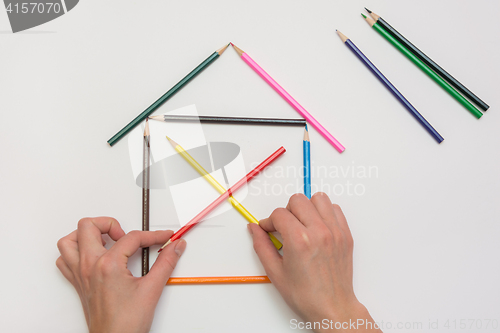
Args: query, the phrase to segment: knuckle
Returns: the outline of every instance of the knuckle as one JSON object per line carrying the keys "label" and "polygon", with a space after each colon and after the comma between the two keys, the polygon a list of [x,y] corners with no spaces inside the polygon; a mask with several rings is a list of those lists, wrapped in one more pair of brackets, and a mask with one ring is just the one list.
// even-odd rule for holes
{"label": "knuckle", "polygon": [[112,223],[119,223],[116,219],[112,217],[106,216],[107,219]]}
{"label": "knuckle", "polygon": [[104,276],[109,276],[114,271],[115,271],[116,262],[109,257],[107,256],[102,256],[96,263],[96,267],[99,272]]}
{"label": "knuckle", "polygon": [[321,232],[319,239],[319,241],[321,244],[321,245],[326,247],[328,246],[332,246],[334,242],[334,237],[330,231],[328,230],[323,230],[325,231]]}
{"label": "knuckle", "polygon": [[141,231],[135,230],[133,230],[128,233],[128,237],[133,240],[137,240],[140,239],[141,235]]}
{"label": "knuckle", "polygon": [[61,270],[61,269],[65,264],[63,259],[61,258],[63,257],[58,257],[55,264],[56,264],[57,267]]}
{"label": "knuckle", "polygon": [[287,209],[280,207],[281,208],[277,208],[272,212],[271,217],[273,220],[276,219],[280,219],[287,215],[289,213]]}
{"label": "knuckle", "polygon": [[106,220],[107,218],[111,226],[112,225],[116,225],[120,226],[120,223],[115,218],[106,216]]}
{"label": "knuckle", "polygon": [[83,218],[78,221],[78,226],[79,230],[80,228],[88,226],[91,222],[92,223],[90,218]]}
{"label": "knuckle", "polygon": [[340,231],[338,232],[334,232],[332,235],[332,239],[334,243],[340,246],[345,246],[347,242],[346,243],[346,238],[342,232]]}
{"label": "knuckle", "polygon": [[64,238],[59,239],[57,243],[57,247],[59,250],[60,251],[66,247],[68,242],[68,241],[66,237],[62,237]]}
{"label": "knuckle", "polygon": [[333,243],[334,239],[334,236],[333,236],[331,231],[330,230],[327,226],[323,224],[318,224],[320,225],[315,226],[315,231],[314,235],[315,237],[315,241],[319,243],[322,247],[323,246]]}

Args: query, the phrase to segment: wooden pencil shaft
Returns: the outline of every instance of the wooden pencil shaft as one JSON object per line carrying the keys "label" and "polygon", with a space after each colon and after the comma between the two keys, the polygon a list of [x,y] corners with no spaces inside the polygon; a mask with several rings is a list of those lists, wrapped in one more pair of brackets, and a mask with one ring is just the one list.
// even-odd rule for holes
{"label": "wooden pencil shaft", "polygon": [[310,153],[310,141],[303,140],[303,151],[304,183],[304,193],[310,200],[311,196],[311,174]]}
{"label": "wooden pencil shaft", "polygon": [[381,17],[376,22],[397,40],[406,47],[417,57],[421,60],[451,85],[463,94],[483,110],[486,111],[489,107],[488,105],[446,71],[413,44]]}
{"label": "wooden pencil shaft", "polygon": [[395,47],[437,83],[446,91],[469,111],[477,118],[479,118],[482,116],[482,112],[480,111],[473,105],[448,83],[437,74],[428,66],[421,60],[412,53],[377,23],[375,23],[371,26]]}
{"label": "wooden pencil shaft", "polygon": [[432,126],[413,106],[398,90],[377,68],[355,45],[350,39],[347,39],[345,43],[348,47],[372,72],[386,87],[406,108],[414,117],[427,131],[438,143],[441,143],[444,139]]}
{"label": "wooden pencil shaft", "polygon": [[271,283],[270,279],[266,276],[230,276],[228,277],[175,277],[171,278],[167,281],[167,285],[182,284],[237,284],[260,283]]}
{"label": "wooden pencil shaft", "polygon": [[207,67],[215,60],[221,55],[216,51],[207,58],[175,85],[146,109],[134,119],[111,138],[108,140],[108,144],[112,146],[122,138],[130,131],[138,125],[142,121],[152,113],[160,106],[170,98],[183,87]]}
{"label": "wooden pencil shaft", "polygon": [[[149,231],[149,216],[150,206],[149,208],[150,200],[150,170],[149,166],[150,158],[150,135],[144,136],[143,149],[143,166],[142,189],[142,231]],[[149,248],[142,248],[142,276],[146,275],[149,271]]]}
{"label": "wooden pencil shaft", "polygon": [[142,248],[142,276],[144,276],[149,273],[149,247],[145,248]]}
{"label": "wooden pencil shaft", "polygon": [[[307,123],[305,119],[291,119],[269,118],[258,118],[236,117],[210,116],[199,116],[177,115],[163,115],[163,121],[168,122],[197,122],[204,123],[227,124],[232,124],[267,125],[272,125],[295,126],[303,126]],[[157,117],[152,117],[152,119],[160,120]]]}

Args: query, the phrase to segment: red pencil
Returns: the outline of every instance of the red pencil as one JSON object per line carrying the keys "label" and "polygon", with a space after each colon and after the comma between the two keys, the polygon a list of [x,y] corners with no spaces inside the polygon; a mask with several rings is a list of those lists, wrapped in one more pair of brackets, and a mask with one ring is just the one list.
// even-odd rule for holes
{"label": "red pencil", "polygon": [[274,161],[278,157],[286,151],[284,147],[281,147],[260,164],[244,177],[220,196],[185,225],[178,230],[159,250],[160,253],[167,245],[180,238],[189,230],[200,222],[201,219],[203,218],[211,211],[224,201],[237,190],[248,182],[262,170]]}

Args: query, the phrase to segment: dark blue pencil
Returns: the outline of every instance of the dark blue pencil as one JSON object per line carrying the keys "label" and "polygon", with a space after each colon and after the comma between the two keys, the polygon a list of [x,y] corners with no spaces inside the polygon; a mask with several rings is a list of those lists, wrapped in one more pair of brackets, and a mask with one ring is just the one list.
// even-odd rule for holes
{"label": "dark blue pencil", "polygon": [[356,55],[377,77],[410,112],[416,119],[428,132],[438,143],[441,143],[444,139],[411,104],[392,84],[375,66],[354,44],[353,42],[340,32],[338,30],[337,32],[344,43],[344,44],[348,46]]}
{"label": "dark blue pencil", "polygon": [[310,143],[307,126],[306,124],[304,132],[303,145],[303,165],[304,169],[303,173],[304,177],[304,193],[310,200],[311,196],[311,174],[310,151]]}

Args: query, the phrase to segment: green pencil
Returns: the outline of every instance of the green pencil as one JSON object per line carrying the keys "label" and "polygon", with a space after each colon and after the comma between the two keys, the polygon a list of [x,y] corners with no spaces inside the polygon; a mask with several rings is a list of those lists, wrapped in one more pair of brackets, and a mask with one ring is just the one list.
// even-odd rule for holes
{"label": "green pencil", "polygon": [[214,61],[225,51],[229,44],[224,46],[217,50],[207,58],[194,69],[175,85],[128,124],[117,133],[113,137],[107,141],[110,146],[112,146],[122,138],[130,131],[157,109],[160,106],[171,97],[185,85]]}
{"label": "green pencil", "polygon": [[479,118],[484,114],[479,110],[473,105],[456,90],[444,80],[422,61],[412,53],[404,46],[385,30],[377,23],[371,18],[361,14],[365,19],[368,23],[371,26],[401,52],[445,90],[461,104],[467,109],[477,118]]}

